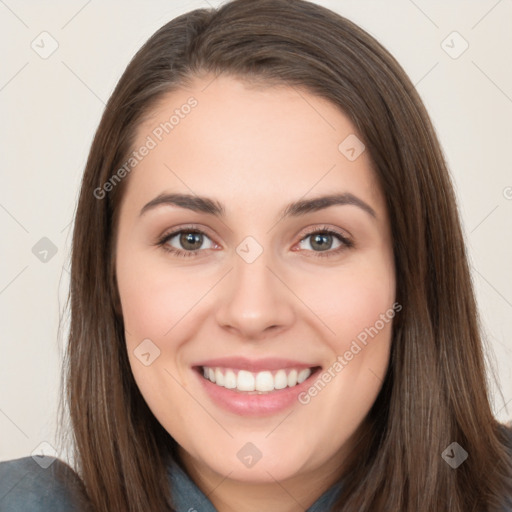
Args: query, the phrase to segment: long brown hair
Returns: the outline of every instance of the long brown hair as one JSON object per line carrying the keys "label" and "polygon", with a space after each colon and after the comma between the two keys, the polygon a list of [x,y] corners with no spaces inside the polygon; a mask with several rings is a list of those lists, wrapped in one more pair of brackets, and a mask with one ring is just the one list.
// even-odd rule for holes
{"label": "long brown hair", "polygon": [[[71,423],[77,468],[96,511],[124,511],[171,510],[166,461],[176,455],[176,443],[153,416],[139,392],[129,367],[115,276],[115,234],[119,205],[128,177],[99,199],[95,193],[126,161],[142,118],[163,96],[201,73],[227,74],[249,80],[300,87],[334,103],[351,119],[364,141],[386,200],[392,230],[397,281],[397,301],[404,307],[395,319],[390,364],[381,392],[368,415],[348,472],[343,478],[343,492],[332,510],[343,512],[380,511],[495,511],[506,493],[512,493],[512,470],[505,428],[494,419],[489,404],[482,344],[469,269],[451,181],[433,127],[415,88],[395,59],[365,31],[332,11],[303,0],[233,0],[216,9],[198,9],[178,17],[159,29],[134,56],[109,100],[94,139],[83,178],[73,234],[70,297],[71,322],[66,361],[66,399]],[[468,452],[468,459],[455,470],[440,455],[454,441]]]}

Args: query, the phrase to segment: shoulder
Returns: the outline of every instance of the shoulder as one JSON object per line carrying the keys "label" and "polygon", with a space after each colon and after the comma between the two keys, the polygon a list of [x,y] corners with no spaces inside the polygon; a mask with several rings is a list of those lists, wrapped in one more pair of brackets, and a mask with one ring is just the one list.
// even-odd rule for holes
{"label": "shoulder", "polygon": [[42,465],[30,457],[25,457],[0,463],[0,512],[37,512],[50,511],[54,512],[75,511],[89,511],[82,482],[79,477],[72,468],[60,460],[52,457],[45,457]]}

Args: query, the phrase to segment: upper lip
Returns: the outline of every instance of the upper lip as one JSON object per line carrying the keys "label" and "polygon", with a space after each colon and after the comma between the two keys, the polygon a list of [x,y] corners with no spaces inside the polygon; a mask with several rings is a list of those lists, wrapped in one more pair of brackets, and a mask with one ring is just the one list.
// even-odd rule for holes
{"label": "upper lip", "polygon": [[226,368],[239,369],[254,372],[258,372],[268,370],[270,371],[289,368],[303,369],[316,367],[321,365],[316,364],[306,363],[296,360],[280,358],[274,358],[250,359],[243,357],[228,357],[205,360],[201,361],[193,365],[195,367],[208,367],[213,368],[217,367]]}

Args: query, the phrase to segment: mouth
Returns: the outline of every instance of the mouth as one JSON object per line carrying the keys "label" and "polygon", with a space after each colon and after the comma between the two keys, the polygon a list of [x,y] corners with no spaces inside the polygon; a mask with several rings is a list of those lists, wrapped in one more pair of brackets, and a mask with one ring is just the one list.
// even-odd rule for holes
{"label": "mouth", "polygon": [[243,393],[252,394],[267,394],[289,388],[293,388],[301,384],[320,370],[321,366],[316,366],[305,368],[299,367],[283,368],[276,370],[266,370],[255,372],[242,369],[221,367],[204,366],[194,367],[203,378],[219,387]]}
{"label": "mouth", "polygon": [[254,361],[243,358],[233,358],[228,358],[204,361],[192,367],[206,396],[215,406],[239,416],[266,416],[278,413],[290,408],[301,404],[298,399],[299,394],[307,389],[323,367],[319,365],[312,365],[296,361],[280,359],[269,359]]}

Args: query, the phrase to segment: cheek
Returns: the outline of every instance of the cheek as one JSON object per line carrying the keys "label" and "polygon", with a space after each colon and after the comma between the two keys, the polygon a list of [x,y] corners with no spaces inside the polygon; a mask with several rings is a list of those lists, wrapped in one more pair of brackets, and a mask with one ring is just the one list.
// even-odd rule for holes
{"label": "cheek", "polygon": [[152,259],[134,256],[118,258],[117,266],[118,284],[123,316],[128,336],[159,339],[166,336],[187,312],[198,298],[198,290],[190,284],[190,274],[178,272],[171,272],[152,257]]}
{"label": "cheek", "polygon": [[[304,284],[303,292],[309,291],[309,299],[315,306],[315,311],[332,332],[324,338],[330,348],[331,358],[316,381],[299,399],[310,412],[309,416],[315,424],[324,424],[327,437],[343,443],[361,422],[373,404],[381,387],[388,365],[391,344],[393,319],[401,307],[395,303],[395,277],[392,257],[383,257],[381,252],[378,257],[361,258],[358,262],[330,274],[321,289],[310,282]],[[327,402],[333,407],[324,407]]]}
{"label": "cheek", "polygon": [[137,385],[149,408],[160,422],[174,436],[184,436],[183,426],[187,424],[190,402],[186,393],[176,380],[183,382],[180,365],[174,364],[175,358],[179,356],[180,341],[173,330],[197,299],[180,272],[171,273],[160,265],[152,258],[131,252],[125,248],[117,261],[117,280],[125,328],[126,346],[131,369]]}
{"label": "cheek", "polygon": [[[329,270],[329,274],[324,280],[319,276],[310,276],[302,280],[300,295],[311,308],[325,327],[325,339],[337,355],[349,349],[351,342],[359,337],[363,339],[368,330],[376,326],[381,339],[389,335],[391,321],[388,317],[395,314],[391,310],[395,299],[395,280],[392,262],[390,258],[383,258],[381,253],[379,258],[373,258],[369,257],[358,261],[353,265],[342,266],[336,271]],[[383,314],[386,319],[382,322]]]}

